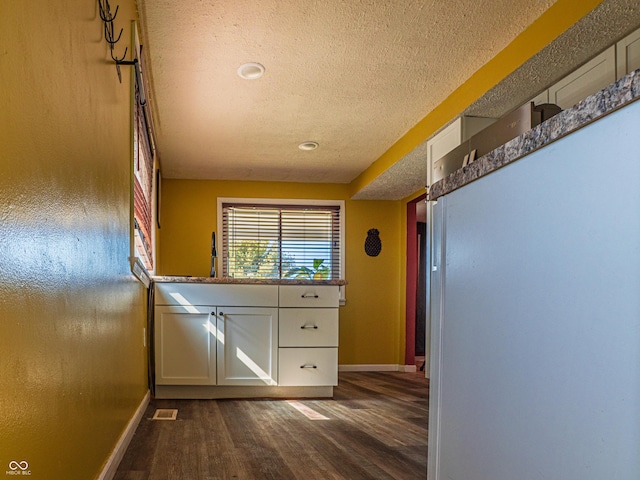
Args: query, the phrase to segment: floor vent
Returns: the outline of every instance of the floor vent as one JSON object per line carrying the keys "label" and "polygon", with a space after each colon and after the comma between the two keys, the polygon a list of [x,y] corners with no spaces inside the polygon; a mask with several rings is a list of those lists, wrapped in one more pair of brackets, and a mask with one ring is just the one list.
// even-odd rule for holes
{"label": "floor vent", "polygon": [[156,410],[152,418],[154,420],[176,420],[178,411],[177,409],[156,409]]}

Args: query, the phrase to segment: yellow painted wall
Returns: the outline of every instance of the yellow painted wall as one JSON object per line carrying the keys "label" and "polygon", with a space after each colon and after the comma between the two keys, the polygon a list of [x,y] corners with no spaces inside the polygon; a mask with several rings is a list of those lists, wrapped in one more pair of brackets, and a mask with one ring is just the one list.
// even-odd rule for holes
{"label": "yellow painted wall", "polygon": [[[281,198],[345,200],[346,239],[345,278],[349,283],[346,289],[346,305],[340,309],[340,339],[339,364],[399,364],[404,353],[404,322],[402,266],[399,261],[401,254],[401,201],[360,201],[348,200],[348,185],[188,180],[165,180],[162,185],[161,238],[159,273],[165,275],[209,276],[211,231],[217,230],[217,197]],[[364,242],[369,228],[378,228],[383,246],[380,256],[370,257],[364,253]]]}
{"label": "yellow painted wall", "polygon": [[[0,2],[0,476],[4,477],[11,461],[28,462],[32,479],[95,479],[146,392],[146,350],[143,346],[146,290],[129,274],[130,220],[130,88],[128,67],[123,68],[123,84],[118,83],[115,66],[105,61],[107,52],[95,1],[73,0]],[[135,8],[133,0],[120,0],[119,26],[125,27],[122,44],[127,44]]]}

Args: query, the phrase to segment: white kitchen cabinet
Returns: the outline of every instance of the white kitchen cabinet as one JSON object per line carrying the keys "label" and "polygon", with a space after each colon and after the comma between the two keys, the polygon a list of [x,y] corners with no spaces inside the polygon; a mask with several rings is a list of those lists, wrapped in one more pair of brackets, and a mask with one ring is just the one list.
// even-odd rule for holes
{"label": "white kitchen cabinet", "polygon": [[217,385],[277,385],[277,350],[278,308],[220,307],[218,311],[217,328],[218,345],[217,354]]}
{"label": "white kitchen cabinet", "polygon": [[287,285],[280,286],[279,299],[279,317],[280,321],[279,336],[279,386],[337,386],[338,358],[338,310],[339,292],[337,286],[313,286]]}
{"label": "white kitchen cabinet", "polygon": [[616,47],[617,63],[617,78],[620,78],[633,71],[640,68],[640,30],[635,31],[617,43]]}
{"label": "white kitchen cabinet", "polygon": [[495,122],[495,119],[481,117],[463,116],[458,118],[427,141],[427,159],[428,171],[427,186],[444,177],[442,167],[438,162],[442,157],[460,145],[474,135]]}
{"label": "white kitchen cabinet", "polygon": [[615,46],[612,46],[549,88],[549,102],[559,106],[563,109],[570,108],[578,102],[604,88],[614,81],[616,77],[616,61]]}
{"label": "white kitchen cabinet", "polygon": [[640,67],[640,30],[636,30],[597,56],[531,100],[537,105],[543,103],[554,103],[565,109],[571,107],[581,100],[605,87],[615,80],[624,76]]}
{"label": "white kitchen cabinet", "polygon": [[216,323],[215,308],[208,307],[158,306],[155,311],[155,341],[156,385],[216,385]]}
{"label": "white kitchen cabinet", "polygon": [[278,285],[237,285],[175,282],[155,284],[155,367],[156,385],[274,385],[277,380],[277,327]]}
{"label": "white kitchen cabinet", "polygon": [[330,285],[221,284],[202,282],[156,282],[155,287],[155,315],[154,324],[155,398],[229,398],[265,396],[330,397],[337,382],[338,362],[338,327],[339,286]]}

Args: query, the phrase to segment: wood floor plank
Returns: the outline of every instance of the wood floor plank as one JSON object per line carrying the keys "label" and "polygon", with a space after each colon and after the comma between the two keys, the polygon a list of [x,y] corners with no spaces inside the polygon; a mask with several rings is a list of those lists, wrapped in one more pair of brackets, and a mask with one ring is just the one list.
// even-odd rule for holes
{"label": "wood floor plank", "polygon": [[[116,473],[115,480],[159,480],[185,478],[193,480],[244,479],[323,479],[380,480],[384,479],[417,480],[426,478],[428,397],[428,380],[419,374],[388,372],[345,372],[339,374],[339,384],[334,390],[334,399],[297,399],[299,409],[282,399],[181,400],[152,400]],[[178,408],[178,418],[174,421],[150,420],[156,408]]]}

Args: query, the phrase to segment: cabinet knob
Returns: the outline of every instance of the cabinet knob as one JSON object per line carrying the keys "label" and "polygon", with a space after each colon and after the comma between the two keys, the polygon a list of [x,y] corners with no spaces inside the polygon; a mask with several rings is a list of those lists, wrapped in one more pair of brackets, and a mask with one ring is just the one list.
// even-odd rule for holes
{"label": "cabinet knob", "polygon": [[304,325],[299,328],[303,329],[318,329],[318,326],[316,325]]}
{"label": "cabinet knob", "polygon": [[301,365],[300,367],[301,369],[306,368],[310,368],[315,369],[318,367],[315,365]]}
{"label": "cabinet knob", "polygon": [[224,316],[224,312],[219,312],[219,314],[220,316]]}

